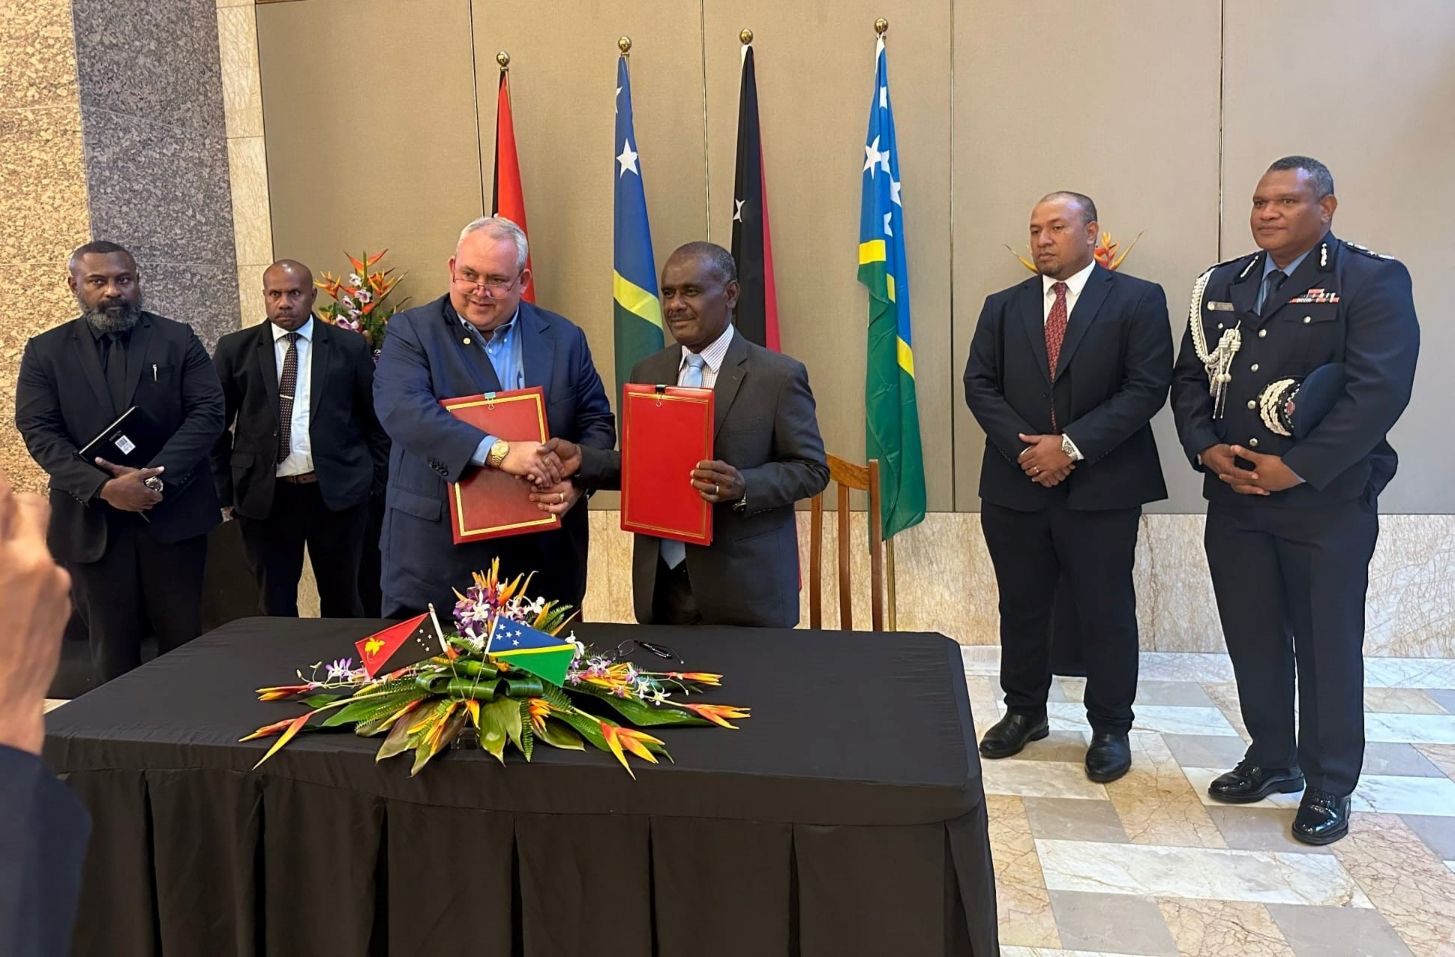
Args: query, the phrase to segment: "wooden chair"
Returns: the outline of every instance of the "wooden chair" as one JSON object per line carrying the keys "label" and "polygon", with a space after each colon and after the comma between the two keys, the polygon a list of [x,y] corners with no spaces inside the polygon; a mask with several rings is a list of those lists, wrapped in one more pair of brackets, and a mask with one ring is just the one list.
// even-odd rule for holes
{"label": "wooden chair", "polygon": [[[869,495],[869,533],[871,580],[871,614],[873,631],[882,631],[884,627],[883,572],[883,544],[881,540],[881,515],[879,461],[871,458],[866,466],[852,463],[830,454],[827,458],[831,480],[837,484],[838,548],[838,584],[841,630],[852,630],[852,605],[850,533],[850,490],[867,491]],[[822,581],[823,492],[811,501],[810,582],[810,628],[821,628]]]}

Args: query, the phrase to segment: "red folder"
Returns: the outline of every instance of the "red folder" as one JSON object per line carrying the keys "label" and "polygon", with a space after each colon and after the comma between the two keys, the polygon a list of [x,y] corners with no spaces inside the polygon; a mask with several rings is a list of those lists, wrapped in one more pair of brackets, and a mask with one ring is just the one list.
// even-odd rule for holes
{"label": "red folder", "polygon": [[[471,469],[462,480],[449,488],[450,517],[454,544],[556,529],[560,527],[560,518],[542,511],[528,498],[533,487],[518,478],[497,469],[483,467]],[[442,400],[440,404],[458,418],[490,434],[507,441],[543,442],[549,437],[542,387],[534,387]]]}
{"label": "red folder", "polygon": [[625,384],[622,406],[621,501],[621,529],[701,545],[712,544],[712,507],[691,484],[690,474],[700,461],[713,459],[714,393],[710,389]]}

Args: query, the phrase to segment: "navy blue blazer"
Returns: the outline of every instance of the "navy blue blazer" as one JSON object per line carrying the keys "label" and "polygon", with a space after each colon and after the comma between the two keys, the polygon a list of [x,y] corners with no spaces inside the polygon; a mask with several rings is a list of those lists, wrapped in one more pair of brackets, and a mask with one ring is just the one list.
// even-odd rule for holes
{"label": "navy blue blazer", "polygon": [[[1379,494],[1395,473],[1398,456],[1385,438],[1411,399],[1420,338],[1409,273],[1401,263],[1340,240],[1329,232],[1277,291],[1260,316],[1255,310],[1266,253],[1251,254],[1214,267],[1205,289],[1200,314],[1208,347],[1215,348],[1226,327],[1239,326],[1241,342],[1232,370],[1223,415],[1215,419],[1206,370],[1195,353],[1190,324],[1183,340],[1171,391],[1179,438],[1192,467],[1205,472],[1204,493],[1207,500],[1248,507],[1318,507]],[[1343,363],[1347,378],[1343,395],[1311,433],[1299,441],[1270,431],[1260,415],[1260,393],[1277,379],[1301,377],[1327,363]],[[1197,463],[1201,450],[1224,442],[1279,456],[1305,483],[1266,497],[1241,495]]]}
{"label": "navy blue blazer", "polygon": [[[1166,401],[1172,374],[1172,344],[1165,297],[1161,286],[1096,265],[1069,315],[1053,388],[1045,342],[1043,282],[1039,275],[987,297],[973,337],[964,378],[968,406],[987,436],[979,489],[982,500],[1020,511],[1038,511],[1063,495],[1072,510],[1129,509],[1167,496],[1150,420]],[[1016,461],[1026,446],[1017,434],[1049,434],[1058,431],[1069,435],[1085,458],[1061,486],[1048,490],[1028,479]],[[1052,426],[1053,402],[1057,427]]]}
{"label": "navy blue blazer", "polygon": [[[585,592],[588,525],[584,500],[564,516],[560,530],[454,545],[449,523],[448,484],[459,481],[473,466],[470,460],[484,434],[440,407],[439,400],[502,390],[494,369],[477,338],[464,328],[446,296],[392,317],[374,378],[375,412],[392,440],[386,510],[381,539],[383,612],[387,617],[405,609],[422,609],[432,601],[442,614],[454,607],[453,588],[466,589],[472,572],[486,569],[499,555],[502,575],[537,572],[530,594],[579,605]],[[614,417],[583,331],[564,317],[522,301],[519,315],[525,386],[544,388],[550,435],[588,446],[610,450],[616,441]]]}
{"label": "navy blue blazer", "polygon": [[46,769],[38,756],[0,745],[0,811],[7,824],[0,832],[0,953],[12,957],[59,957],[70,952],[70,939],[79,896],[83,865],[90,829],[90,818],[80,801]]}

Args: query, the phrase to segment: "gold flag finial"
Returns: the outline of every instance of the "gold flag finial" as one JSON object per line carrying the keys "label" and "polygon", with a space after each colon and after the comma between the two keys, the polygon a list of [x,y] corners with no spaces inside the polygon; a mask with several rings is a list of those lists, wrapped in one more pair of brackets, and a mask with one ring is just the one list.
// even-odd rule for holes
{"label": "gold flag finial", "polygon": [[510,54],[506,51],[497,52],[496,59],[501,71],[508,70],[510,62]]}
{"label": "gold flag finial", "polygon": [[740,31],[739,37],[742,44],[747,45],[753,42],[754,35],[751,29],[745,28]]}
{"label": "gold flag finial", "polygon": [[883,37],[887,31],[889,24],[886,18],[880,18],[876,19],[874,26],[877,35]]}
{"label": "gold flag finial", "polygon": [[632,46],[632,41],[630,37],[626,36],[621,36],[617,42],[621,55],[625,56],[629,54]]}

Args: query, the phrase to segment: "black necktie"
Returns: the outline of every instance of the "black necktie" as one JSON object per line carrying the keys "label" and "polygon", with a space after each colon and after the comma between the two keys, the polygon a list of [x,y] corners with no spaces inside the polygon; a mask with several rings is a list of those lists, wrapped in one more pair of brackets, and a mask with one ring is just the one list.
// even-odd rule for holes
{"label": "black necktie", "polygon": [[126,370],[125,337],[123,333],[108,333],[103,338],[102,363],[109,392],[115,409],[119,413],[125,411],[127,404],[125,394]]}
{"label": "black necktie", "polygon": [[1287,278],[1287,274],[1280,270],[1276,269],[1267,274],[1264,279],[1264,286],[1261,307],[1259,311],[1259,316],[1265,316],[1275,308],[1276,295],[1283,282]]}
{"label": "black necktie", "polygon": [[289,332],[284,337],[288,343],[279,388],[280,405],[279,409],[280,421],[278,453],[277,461],[281,463],[291,453],[291,431],[295,392],[297,386],[298,360],[297,341],[301,336],[297,333]]}

